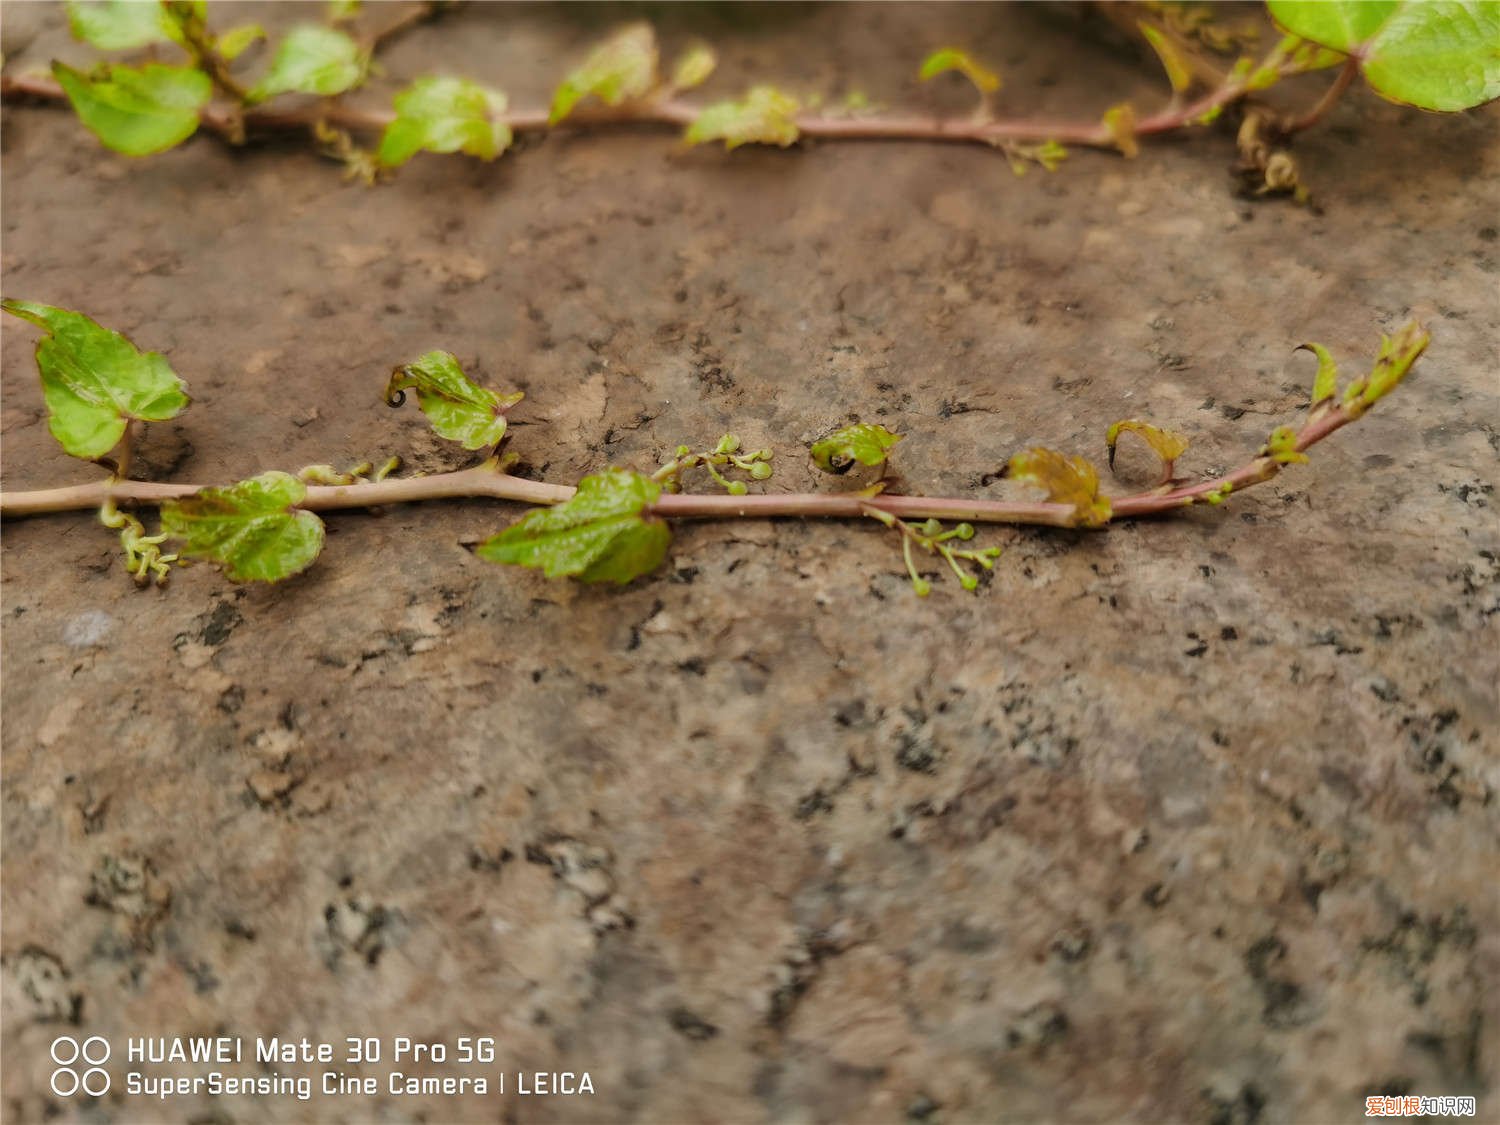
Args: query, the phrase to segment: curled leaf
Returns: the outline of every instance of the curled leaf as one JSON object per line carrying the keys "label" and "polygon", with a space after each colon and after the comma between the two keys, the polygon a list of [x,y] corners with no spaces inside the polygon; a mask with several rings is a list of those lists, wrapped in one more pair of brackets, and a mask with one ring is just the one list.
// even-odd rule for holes
{"label": "curled leaf", "polygon": [[590,95],[596,96],[607,105],[614,106],[642,97],[653,89],[657,81],[658,51],[654,30],[648,23],[635,23],[622,28],[593,50],[580,66],[569,72],[555,93],[549,115],[549,124],[555,125],[566,118],[580,100]]}
{"label": "curled leaf", "polygon": [[508,106],[505,94],[453,76],[419,78],[393,99],[397,116],[384,131],[378,151],[379,162],[388,167],[399,166],[421,150],[438,153],[461,152],[491,161],[512,144],[512,131],[501,118]]}
{"label": "curled leaf", "polygon": [[702,84],[711,76],[717,65],[717,55],[710,47],[699,45],[686,50],[679,58],[674,67],[672,82],[673,88],[679,91],[694,88]]}
{"label": "curled leaf", "polygon": [[1049,449],[1037,447],[1014,455],[1007,464],[1006,475],[1011,478],[1036,484],[1047,490],[1049,502],[1073,505],[1075,522],[1077,526],[1098,527],[1108,522],[1112,510],[1109,500],[1099,494],[1098,472],[1088,460],[1077,456],[1070,457]]}
{"label": "curled leaf", "polygon": [[548,577],[569,576],[585,582],[611,581],[622,584],[655,569],[664,558],[672,537],[668,525],[649,511],[661,494],[660,484],[641,474],[612,467],[604,472],[584,477],[572,498],[554,507],[533,510],[506,530],[480,544],[474,552],[487,561],[538,568]]}
{"label": "curled leaf", "polygon": [[1418,321],[1409,321],[1392,337],[1383,336],[1374,366],[1369,375],[1357,380],[1347,388],[1343,397],[1343,408],[1352,417],[1358,417],[1393,389],[1402,380],[1430,342],[1430,335]]}
{"label": "curled leaf", "polygon": [[961,73],[983,94],[989,94],[1001,89],[1001,80],[998,74],[975,61],[968,53],[957,48],[948,47],[936,50],[925,59],[919,71],[919,78],[925,81],[945,72],[954,71]]}
{"label": "curled leaf", "polygon": [[1136,135],[1136,115],[1131,103],[1122,103],[1108,109],[1103,116],[1102,123],[1113,143],[1126,158],[1135,158],[1139,152],[1139,146]]}
{"label": "curled leaf", "polygon": [[43,328],[49,335],[37,345],[36,354],[52,434],[70,455],[91,460],[104,456],[120,441],[130,420],[162,421],[173,417],[190,402],[183,384],[162,355],[156,352],[140,352],[125,336],[103,327],[80,313],[35,303],[7,299],[0,303],[3,310]]}
{"label": "curled leaf", "polygon": [[904,436],[891,432],[880,424],[857,423],[837,430],[812,445],[810,451],[813,462],[821,471],[840,475],[849,471],[856,462],[869,466],[876,466],[884,463],[889,457],[889,452]]}
{"label": "curled leaf", "polygon": [[440,436],[458,442],[470,451],[497,445],[506,432],[506,412],[524,397],[522,392],[501,396],[470,381],[453,354],[434,350],[412,363],[396,368],[387,384],[385,399],[391,406],[400,406],[405,400],[405,389],[415,389],[421,409]]}
{"label": "curled leaf", "polygon": [[1187,58],[1175,41],[1158,29],[1143,21],[1138,21],[1137,27],[1160,59],[1174,94],[1182,94],[1192,86],[1192,70]]}
{"label": "curled leaf", "polygon": [[69,0],[67,11],[71,33],[77,39],[102,50],[129,50],[161,42],[181,41],[181,34],[176,21],[161,3],[138,0],[109,0],[88,3]]}
{"label": "curled leaf", "polygon": [[316,25],[299,25],[291,29],[279,45],[267,73],[249,93],[249,101],[259,102],[282,93],[303,93],[330,96],[342,93],[360,84],[365,76],[368,59],[355,40],[340,30]]}
{"label": "curled leaf", "polygon": [[232,61],[255,43],[268,37],[261,25],[252,23],[237,26],[226,31],[219,37],[215,45],[218,52],[226,61]]}
{"label": "curled leaf", "polygon": [[758,86],[751,89],[741,102],[725,101],[705,107],[685,131],[684,139],[689,145],[722,139],[728,151],[747,143],[773,144],[786,147],[796,142],[800,133],[795,118],[801,106],[796,99],[771,86]]}
{"label": "curled leaf", "polygon": [[1335,397],[1337,390],[1338,365],[1329,351],[1320,344],[1310,342],[1299,345],[1295,350],[1307,350],[1314,353],[1318,361],[1318,367],[1312,390],[1311,404],[1314,408]]}
{"label": "curled leaf", "polygon": [[150,64],[137,68],[117,65],[102,67],[89,75],[55,61],[51,69],[83,124],[109,149],[131,156],[145,156],[170,149],[190,137],[199,126],[199,113],[212,96],[212,80],[198,69]]}
{"label": "curled leaf", "polygon": [[324,524],[315,514],[296,508],[306,497],[306,485],[288,473],[271,471],[227,487],[204,489],[189,497],[162,504],[162,529],[167,536],[182,540],[182,555],[207,559],[220,565],[232,581],[278,581],[304,570],[317,558],[324,541]]}
{"label": "curled leaf", "polygon": [[1133,419],[1126,419],[1115,422],[1108,428],[1106,439],[1110,469],[1114,468],[1118,437],[1123,432],[1131,432],[1139,435],[1161,460],[1164,478],[1170,478],[1174,462],[1185,452],[1189,445],[1189,439],[1184,435],[1174,431],[1162,429],[1144,421]]}

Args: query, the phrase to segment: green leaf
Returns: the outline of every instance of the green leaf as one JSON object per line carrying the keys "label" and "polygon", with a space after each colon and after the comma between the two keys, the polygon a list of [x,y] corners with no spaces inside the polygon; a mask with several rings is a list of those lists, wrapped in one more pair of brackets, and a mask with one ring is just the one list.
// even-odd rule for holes
{"label": "green leaf", "polygon": [[387,386],[385,396],[388,403],[397,407],[404,402],[406,388],[416,389],[420,407],[440,436],[463,444],[470,451],[499,444],[506,431],[505,412],[523,398],[523,393],[501,396],[470,381],[453,354],[434,350],[414,362],[395,369]]}
{"label": "green leaf", "polygon": [[278,94],[295,92],[331,96],[347,91],[363,82],[368,60],[354,39],[341,31],[315,25],[301,25],[291,29],[278,47],[269,69],[261,80],[250,92],[250,100],[258,103]]}
{"label": "green leaf", "polygon": [[1170,476],[1173,463],[1185,452],[1189,445],[1189,439],[1183,434],[1159,428],[1147,422],[1135,419],[1115,421],[1108,429],[1106,439],[1110,469],[1114,467],[1118,437],[1123,432],[1132,432],[1141,437],[1162,462],[1164,475]]}
{"label": "green leaf", "polygon": [[579,67],[569,72],[555,93],[549,116],[549,124],[554,125],[566,118],[581,99],[592,94],[609,106],[617,106],[626,101],[642,97],[653,89],[657,80],[658,51],[654,31],[648,23],[635,23],[622,28],[595,49]]}
{"label": "green leaf", "polygon": [[55,61],[51,68],[83,124],[110,149],[136,157],[168,150],[191,136],[199,126],[199,113],[212,96],[212,81],[198,69],[150,64],[137,68],[116,65],[100,67],[97,73],[90,76]]}
{"label": "green leaf", "polygon": [[751,89],[743,100],[716,103],[703,109],[684,134],[685,143],[695,144],[722,139],[728,151],[747,143],[766,143],[786,147],[798,140],[799,132],[795,119],[800,107],[796,99],[771,86],[759,86]]}
{"label": "green leaf", "polygon": [[215,47],[219,54],[227,61],[232,61],[256,42],[268,38],[261,24],[246,24],[231,28],[218,37]]}
{"label": "green leaf", "polygon": [[1393,389],[1406,375],[1430,342],[1430,335],[1417,320],[1405,324],[1393,337],[1382,336],[1381,347],[1371,372],[1368,376],[1358,379],[1347,388],[1343,397],[1343,409],[1353,418],[1357,418]]}
{"label": "green leaf", "polygon": [[1329,351],[1318,343],[1303,343],[1293,350],[1307,350],[1313,352],[1318,360],[1318,367],[1312,391],[1311,403],[1313,407],[1333,398],[1337,392],[1337,381],[1338,371],[1336,362]]}
{"label": "green leaf", "polygon": [[1192,70],[1185,55],[1176,42],[1161,31],[1143,21],[1138,21],[1137,26],[1157,55],[1163,66],[1174,94],[1185,93],[1192,85]]}
{"label": "green leaf", "polygon": [[1069,457],[1047,448],[1034,448],[1013,456],[1007,466],[1006,475],[1014,479],[1034,483],[1046,489],[1050,502],[1074,505],[1076,525],[1091,527],[1103,526],[1109,520],[1112,508],[1108,499],[1099,495],[1098,471],[1083,457]]}
{"label": "green leaf", "polygon": [[549,577],[570,576],[586,582],[612,581],[623,584],[658,567],[672,541],[669,526],[648,511],[661,494],[660,485],[642,474],[613,468],[582,479],[573,498],[552,508],[534,510],[507,529],[476,547],[476,555],[488,561],[539,568]]}
{"label": "green leaf", "polygon": [[232,581],[280,581],[305,569],[317,558],[324,541],[324,524],[315,514],[295,508],[306,498],[306,485],[290,474],[274,470],[227,487],[203,489],[189,497],[161,505],[163,532],[184,542],[180,554],[218,562]]}
{"label": "green leaf", "polygon": [[959,49],[950,47],[936,50],[925,59],[919,71],[919,78],[925,81],[945,72],[954,71],[961,73],[983,94],[993,93],[1001,88],[1001,80],[998,74],[975,61],[969,54]]}
{"label": "green leaf", "polygon": [[352,20],[358,15],[361,5],[359,0],[330,0],[326,5],[326,12],[328,21],[335,24]]}
{"label": "green leaf", "polygon": [[1270,457],[1279,464],[1305,463],[1309,461],[1307,455],[1297,449],[1298,434],[1291,426],[1281,426],[1272,432],[1261,455]]}
{"label": "green leaf", "polygon": [[878,424],[857,423],[837,430],[811,446],[811,457],[817,467],[826,473],[841,474],[848,472],[856,461],[869,467],[882,464],[889,458],[889,452],[903,437]]}
{"label": "green leaf", "polygon": [[420,78],[394,97],[397,118],[385,129],[379,148],[379,162],[390,167],[401,165],[422,149],[437,153],[461,152],[491,161],[512,144],[512,131],[500,118],[508,107],[506,95],[463,79],[448,77]]}
{"label": "green leaf", "polygon": [[49,335],[37,345],[36,356],[49,417],[49,429],[70,455],[92,460],[107,454],[122,438],[130,420],[162,421],[173,417],[190,403],[182,382],[159,352],[140,352],[125,336],[103,327],[82,314],[46,305],[7,299],[0,302],[3,310],[43,328]]}
{"label": "green leaf", "polygon": [[157,0],[109,0],[105,2],[85,3],[70,0],[67,7],[70,29],[74,37],[101,50],[127,50],[161,42],[182,41],[177,23]]}
{"label": "green leaf", "polygon": [[1272,0],[1268,4],[1274,20],[1289,33],[1355,57],[1370,87],[1387,99],[1431,110],[1458,112],[1500,97],[1500,2],[1493,0]]}
{"label": "green leaf", "polygon": [[707,46],[699,45],[686,50],[679,58],[674,68],[672,83],[673,88],[679,91],[694,88],[702,84],[711,76],[717,65],[717,57],[715,52]]}

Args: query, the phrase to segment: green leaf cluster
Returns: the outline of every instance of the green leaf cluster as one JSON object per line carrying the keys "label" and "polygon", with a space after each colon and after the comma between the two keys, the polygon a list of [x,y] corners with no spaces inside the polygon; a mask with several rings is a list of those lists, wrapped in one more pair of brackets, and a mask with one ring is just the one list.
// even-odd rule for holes
{"label": "green leaf cluster", "polygon": [[470,451],[498,445],[507,430],[506,412],[525,396],[520,392],[503,397],[470,381],[452,353],[433,350],[414,362],[395,369],[387,385],[385,398],[393,406],[400,406],[405,400],[405,389],[415,389],[421,409],[440,436],[458,442]]}
{"label": "green leaf cluster", "polygon": [[657,83],[658,52],[654,30],[645,22],[627,25],[593,50],[580,66],[569,72],[555,93],[549,115],[549,124],[554,125],[565,119],[582,99],[592,94],[610,107],[643,97],[654,89]]}
{"label": "green leaf cluster", "polygon": [[279,581],[308,568],[320,552],[325,538],[324,524],[315,514],[296,508],[306,497],[306,486],[296,476],[274,470],[223,488],[206,488],[187,498],[165,503],[161,508],[163,532],[169,537],[182,540],[181,555],[207,559],[220,565],[231,581]]}
{"label": "green leaf cluster", "polygon": [[858,423],[839,429],[813,444],[810,451],[813,462],[823,473],[846,474],[856,462],[868,466],[879,466],[887,460],[894,445],[904,437],[890,431],[880,424]]}
{"label": "green leaf cluster", "polygon": [[250,102],[259,102],[282,93],[301,93],[329,96],[340,94],[360,84],[364,79],[369,60],[356,41],[344,32],[320,25],[300,25],[291,29],[278,46],[268,71],[249,93]]}
{"label": "green leaf cluster", "polygon": [[82,314],[42,304],[9,299],[0,303],[5,311],[39,326],[49,334],[37,344],[36,355],[52,434],[70,455],[91,460],[104,456],[120,442],[131,419],[160,421],[172,418],[190,402],[183,384],[160,353],[139,351],[125,336],[103,327]]}
{"label": "green leaf cluster", "polygon": [[1500,97],[1500,3],[1495,0],[1269,0],[1270,13],[1279,25],[1292,34],[1356,58],[1366,80],[1375,91],[1390,100],[1437,111],[1460,111]]}
{"label": "green leaf cluster", "polygon": [[649,511],[660,495],[662,486],[645,475],[613,467],[601,473],[584,477],[571,499],[552,508],[535,510],[476,548],[476,554],[487,561],[538,568],[549,577],[569,576],[584,581],[626,583],[655,569],[666,555],[672,537],[668,525]]}
{"label": "green leaf cluster", "polygon": [[200,112],[212,97],[212,81],[206,74],[192,67],[147,64],[138,68],[106,64],[87,74],[55,61],[51,69],[83,124],[110,149],[131,156],[145,156],[170,149],[190,137],[199,126]]}
{"label": "green leaf cluster", "polygon": [[728,151],[748,143],[772,144],[787,147],[796,142],[800,134],[795,120],[801,104],[796,99],[774,87],[765,85],[752,88],[741,101],[722,101],[705,107],[685,131],[684,140],[688,145],[723,140]]}
{"label": "green leaf cluster", "polygon": [[395,96],[396,119],[385,129],[377,152],[381,164],[391,168],[404,163],[418,152],[451,153],[460,152],[491,161],[509,147],[513,139],[510,127],[501,119],[507,107],[506,95],[463,79],[448,77],[420,78]]}

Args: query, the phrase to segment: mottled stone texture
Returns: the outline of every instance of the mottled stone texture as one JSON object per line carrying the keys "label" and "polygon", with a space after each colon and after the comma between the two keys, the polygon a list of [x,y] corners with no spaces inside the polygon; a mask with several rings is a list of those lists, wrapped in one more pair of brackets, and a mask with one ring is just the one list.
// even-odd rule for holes
{"label": "mottled stone texture", "polygon": [[[997,530],[1007,554],[975,597],[946,580],[917,600],[881,527],[788,522],[683,526],[668,565],[624,590],[583,589],[480,563],[459,545],[503,526],[513,508],[460,502],[333,516],[320,565],[280,588],[232,587],[206,567],[176,573],[165,592],[135,592],[107,534],[80,513],[8,523],[4,540],[4,1118],[23,1123],[60,1111],[94,1121],[1330,1121],[1360,1118],[1366,1093],[1469,1094],[1497,1118],[1497,577],[1497,115],[1425,116],[1356,91],[1298,151],[1319,208],[1236,199],[1226,131],[1148,144],[1138,160],[1077,152],[1057,174],[1015,178],[997,153],[917,144],[825,144],[797,151],[686,152],[649,129],[531,141],[493,165],[422,157],[387,186],[365,191],[296,141],[233,154],[207,139],[138,163],[106,153],[61,111],[5,108],[5,292],[80,309],[168,354],[196,397],[191,411],[146,437],[138,464],[167,479],[208,481],[400,452],[428,472],[460,459],[379,397],[391,365],[445,346],[491,383],[526,390],[511,442],[535,474],[562,481],[733,430],[779,451],[773,489],[820,487],[798,447],[856,416],[900,428],[902,489],[1003,497],[996,469],[1033,441],[1099,457],[1110,420],[1144,415],[1192,435],[1184,471],[1230,466],[1303,408],[1314,364],[1291,347],[1316,338],[1359,367],[1385,330],[1416,313],[1434,340],[1409,386],[1274,483],[1218,509],[1096,534]],[[912,72],[924,48],[966,42],[1005,71],[1007,111],[1090,118],[1117,100],[1159,101],[1154,68],[1076,17],[1033,7],[653,8],[670,49],[707,36],[725,56],[711,94],[763,80],[963,113],[961,82],[919,89]],[[45,1046],[58,1034],[498,1037],[506,1070],[590,1071],[593,1098],[196,1099],[157,1109],[113,1094],[85,1109],[51,1097]],[[627,9],[478,7],[407,36],[365,100],[382,101],[400,78],[443,69],[491,79],[530,107],[570,57]],[[4,325],[4,487],[86,480],[47,437],[26,328]],[[52,10],[10,7],[6,65],[82,56]],[[1120,459],[1129,486],[1152,471],[1137,449]],[[1306,104],[1327,76],[1276,94]]]}

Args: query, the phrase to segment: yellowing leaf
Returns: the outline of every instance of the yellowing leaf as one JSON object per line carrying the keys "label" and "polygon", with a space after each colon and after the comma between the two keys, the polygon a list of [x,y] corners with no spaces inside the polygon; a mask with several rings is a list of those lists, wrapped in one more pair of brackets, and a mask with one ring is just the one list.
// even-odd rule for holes
{"label": "yellowing leaf", "polygon": [[1139,435],[1161,460],[1164,476],[1170,477],[1173,464],[1189,447],[1189,438],[1177,432],[1159,428],[1149,423],[1134,419],[1116,421],[1108,428],[1106,439],[1110,469],[1114,467],[1118,437],[1123,432],[1131,432]]}
{"label": "yellowing leaf", "polygon": [[1069,457],[1047,448],[1034,448],[1012,456],[1007,466],[1006,475],[1013,479],[1034,483],[1046,489],[1049,502],[1073,505],[1076,526],[1097,527],[1108,522],[1112,509],[1108,499],[1100,495],[1098,474],[1093,465],[1083,457]]}
{"label": "yellowing leaf", "polygon": [[330,96],[342,93],[360,84],[364,79],[368,60],[356,41],[342,31],[315,25],[301,25],[292,28],[278,46],[269,70],[249,94],[251,101],[258,102],[283,93],[304,93]]}
{"label": "yellowing leaf", "polygon": [[1139,147],[1136,135],[1136,115],[1131,103],[1122,103],[1107,110],[1102,119],[1103,125],[1118,150],[1127,158],[1135,158],[1139,152]]}
{"label": "yellowing leaf", "polygon": [[172,418],[190,403],[183,384],[162,355],[156,352],[140,352],[125,336],[103,327],[81,313],[34,303],[8,299],[0,303],[3,310],[43,328],[49,334],[37,345],[36,356],[52,434],[70,455],[90,460],[102,457],[118,444],[131,420],[160,421]]}
{"label": "yellowing leaf", "polygon": [[85,74],[57,61],[51,68],[82,123],[109,149],[131,156],[142,156],[168,150],[191,136],[198,128],[201,110],[212,96],[212,83],[208,76],[195,68],[147,64],[139,68],[115,65],[101,68],[93,74]]}
{"label": "yellowing leaf", "polygon": [[655,87],[657,80],[658,52],[654,30],[648,23],[635,23],[622,28],[594,50],[581,65],[569,73],[555,93],[549,115],[549,124],[555,125],[566,118],[581,99],[590,95],[596,96],[607,105],[615,106],[644,96]]}
{"label": "yellowing leaf", "polygon": [[505,413],[524,397],[522,393],[502,396],[469,381],[454,355],[436,350],[394,371],[388,383],[385,396],[390,405],[399,406],[404,401],[406,388],[416,389],[420,407],[439,436],[462,443],[470,451],[499,444],[507,428]]}
{"label": "yellowing leaf", "polygon": [[878,424],[857,423],[840,429],[811,445],[811,457],[817,467],[826,473],[841,474],[848,472],[856,462],[869,466],[881,465],[888,459],[890,450],[904,437]]}
{"label": "yellowing leaf", "polygon": [[674,68],[672,83],[673,88],[679,91],[697,87],[703,83],[711,76],[717,65],[717,57],[715,52],[707,46],[699,45],[689,49],[680,56]]}
{"label": "yellowing leaf", "polygon": [[664,558],[672,537],[668,525],[648,511],[661,495],[660,484],[641,474],[615,468],[583,478],[572,498],[554,507],[534,510],[507,529],[479,545],[474,553],[487,561],[541,569],[548,577],[570,576],[585,582],[611,581],[622,584],[655,569]]}
{"label": "yellowing leaf", "polygon": [[945,72],[954,71],[961,73],[983,94],[993,93],[1001,88],[1001,79],[998,74],[975,61],[968,53],[960,49],[950,47],[936,50],[925,59],[919,71],[919,78],[925,81]]}
{"label": "yellowing leaf", "polygon": [[507,107],[506,95],[464,79],[449,77],[420,78],[394,97],[397,118],[383,132],[378,154],[380,162],[389,167],[400,165],[422,150],[438,153],[463,152],[489,161],[500,155],[512,142],[512,131],[501,118]]}
{"label": "yellowing leaf", "polygon": [[279,581],[303,570],[315,560],[324,543],[324,525],[315,514],[295,508],[306,498],[306,486],[294,476],[274,470],[224,488],[206,488],[187,498],[162,504],[161,514],[164,534],[183,541],[181,555],[208,559],[219,564],[232,581]]}
{"label": "yellowing leaf", "polygon": [[1179,95],[1185,92],[1192,86],[1192,69],[1180,47],[1168,36],[1149,24],[1141,20],[1137,25],[1140,31],[1157,55],[1165,70],[1174,93]]}
{"label": "yellowing leaf", "polygon": [[722,139],[728,151],[747,143],[766,143],[786,147],[796,142],[800,133],[795,118],[800,106],[797,100],[773,87],[759,86],[751,89],[741,102],[726,101],[705,107],[684,133],[684,139],[689,145]]}

